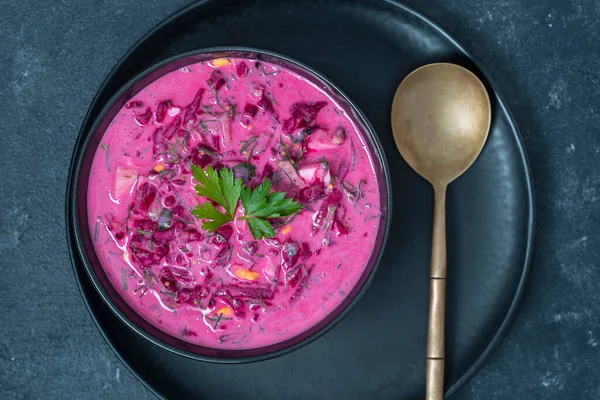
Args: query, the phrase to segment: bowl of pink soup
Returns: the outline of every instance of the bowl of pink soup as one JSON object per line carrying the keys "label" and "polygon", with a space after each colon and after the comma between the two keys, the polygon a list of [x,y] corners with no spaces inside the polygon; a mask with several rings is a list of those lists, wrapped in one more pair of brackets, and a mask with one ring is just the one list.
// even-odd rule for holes
{"label": "bowl of pink soup", "polygon": [[326,78],[309,67],[287,57],[270,52],[244,48],[214,49],[186,53],[157,64],[130,81],[108,102],[73,159],[71,210],[76,250],[91,281],[110,309],[130,328],[152,342],[175,353],[205,361],[242,362],[263,360],[295,350],[324,334],[348,314],[368,288],[381,258],[391,222],[391,191],[389,173],[382,147],[370,124],[356,106]]}

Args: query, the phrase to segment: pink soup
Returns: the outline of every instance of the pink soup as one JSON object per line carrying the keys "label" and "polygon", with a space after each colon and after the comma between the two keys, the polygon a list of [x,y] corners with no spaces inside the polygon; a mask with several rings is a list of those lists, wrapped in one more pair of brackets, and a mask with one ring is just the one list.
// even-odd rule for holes
{"label": "pink soup", "polygon": [[[93,160],[87,197],[89,225],[98,258],[114,287],[134,310],[162,331],[193,344],[224,349],[244,349],[261,347],[287,340],[307,330],[331,313],[354,287],[370,260],[381,218],[379,190],[371,158],[360,132],[335,101],[302,77],[273,64],[244,59],[216,59],[208,62],[193,64],[162,76],[133,97],[118,113],[104,135]],[[269,178],[273,191],[283,192],[304,206],[297,214],[271,220],[276,236],[255,240],[245,221],[237,218],[212,232],[202,229],[202,223],[190,211],[208,200],[196,194],[191,166],[232,169],[250,189]],[[242,216],[244,211],[239,205],[235,215]]]}

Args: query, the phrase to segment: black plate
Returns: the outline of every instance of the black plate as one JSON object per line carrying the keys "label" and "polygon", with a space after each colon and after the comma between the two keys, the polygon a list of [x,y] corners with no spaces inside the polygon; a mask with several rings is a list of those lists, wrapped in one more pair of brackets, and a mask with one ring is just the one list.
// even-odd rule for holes
{"label": "black plate", "polygon": [[429,62],[452,61],[472,69],[485,81],[492,96],[493,118],[489,139],[477,163],[448,189],[448,248],[447,363],[446,378],[447,396],[456,392],[483,364],[503,337],[518,308],[529,272],[533,241],[534,213],[531,176],[522,142],[510,113],[489,79],[460,45],[433,22],[397,3],[383,0],[298,2],[275,0],[246,1],[213,0],[193,4],[167,19],[137,43],[117,65],[100,90],[87,115],[75,152],[103,104],[132,76],[157,61],[188,50],[214,46],[251,46],[280,52],[311,65],[334,81],[366,114],[382,141],[392,171],[394,219],[387,250],[372,286],[354,310],[337,327],[312,344],[286,356],[265,362],[241,365],[220,365],[204,363],[177,356],[148,342],[123,325],[101,301],[72,251],[71,256],[84,299],[105,337],[125,364],[154,392],[167,398],[324,399],[421,399],[424,391],[428,295],[428,275],[433,197],[430,187],[398,156],[391,134],[389,114],[393,94],[400,81],[413,69]]}

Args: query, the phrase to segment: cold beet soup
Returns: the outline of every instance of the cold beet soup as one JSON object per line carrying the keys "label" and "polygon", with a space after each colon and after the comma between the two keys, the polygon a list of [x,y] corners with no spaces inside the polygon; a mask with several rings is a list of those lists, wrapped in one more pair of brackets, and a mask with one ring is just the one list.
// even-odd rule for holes
{"label": "cold beet soup", "polygon": [[335,101],[304,78],[277,65],[249,59],[215,59],[209,62],[197,63],[168,73],[144,88],[120,110],[105,133],[93,160],[87,196],[89,224],[97,255],[109,279],[129,305],[152,324],[171,335],[194,344],[222,349],[242,349],[262,347],[292,338],[315,325],[337,307],[358,281],[371,258],[381,217],[379,189],[372,158],[358,129]]}

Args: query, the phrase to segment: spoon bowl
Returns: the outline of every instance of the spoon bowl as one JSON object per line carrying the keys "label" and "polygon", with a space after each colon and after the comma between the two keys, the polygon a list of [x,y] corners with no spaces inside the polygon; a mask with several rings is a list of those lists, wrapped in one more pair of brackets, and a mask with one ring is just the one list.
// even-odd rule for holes
{"label": "spoon bowl", "polygon": [[414,71],[404,79],[396,92],[392,107],[392,127],[396,144],[402,156],[413,169],[434,185],[446,185],[466,171],[473,163],[481,151],[488,135],[491,118],[491,109],[489,97],[483,83],[470,71],[454,64],[439,63],[424,66]]}
{"label": "spoon bowl", "polygon": [[394,140],[402,156],[413,169],[432,184],[435,197],[431,264],[430,269],[430,300],[427,357],[426,400],[442,400],[443,390],[445,356],[444,339],[446,283],[447,274],[446,255],[445,199],[447,185],[467,170],[474,162],[483,148],[488,135],[491,119],[491,105],[485,86],[471,71],[454,64],[438,63],[424,66],[410,73],[400,85],[393,100],[391,118]]}

